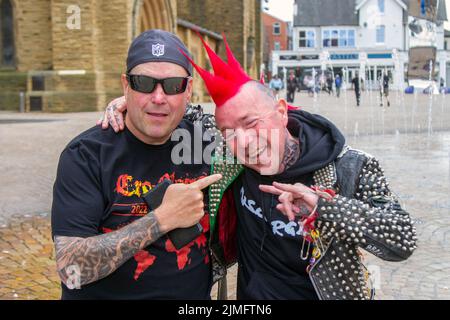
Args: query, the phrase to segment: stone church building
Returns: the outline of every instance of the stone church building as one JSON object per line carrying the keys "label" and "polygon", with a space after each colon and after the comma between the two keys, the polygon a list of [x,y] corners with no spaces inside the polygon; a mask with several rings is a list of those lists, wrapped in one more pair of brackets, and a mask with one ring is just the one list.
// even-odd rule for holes
{"label": "stone church building", "polygon": [[[258,78],[262,57],[260,0],[229,0],[225,1],[203,0],[0,0],[0,110],[19,110],[20,104],[28,111],[63,112],[91,111],[103,109],[109,100],[122,94],[120,76],[125,70],[125,62],[128,48],[132,40],[142,31],[153,28],[163,29],[176,33],[185,43],[199,65],[209,67],[203,48],[194,30],[198,30],[213,48],[224,56],[222,32],[226,33],[229,44],[244,68],[252,77]],[[210,101],[199,76],[195,74],[193,102]]]}

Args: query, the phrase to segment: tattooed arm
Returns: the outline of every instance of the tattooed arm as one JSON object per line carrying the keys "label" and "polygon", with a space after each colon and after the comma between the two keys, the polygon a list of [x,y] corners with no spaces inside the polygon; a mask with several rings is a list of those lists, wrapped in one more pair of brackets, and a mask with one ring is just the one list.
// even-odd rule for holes
{"label": "tattooed arm", "polygon": [[56,259],[58,272],[62,281],[69,289],[73,289],[72,275],[79,276],[76,284],[82,286],[99,280],[109,275],[138,252],[154,242],[164,234],[174,229],[189,227],[199,222],[204,215],[203,193],[201,190],[221,179],[221,175],[216,174],[198,180],[190,184],[173,184],[167,189],[160,207],[149,213],[144,217],[119,230],[109,233],[92,237],[86,238],[55,236]]}
{"label": "tattooed arm", "polygon": [[56,236],[55,239],[56,257],[58,273],[62,281],[69,289],[73,289],[75,284],[68,281],[70,276],[74,273],[78,274],[79,278],[77,282],[81,286],[97,281],[109,275],[138,252],[160,238],[163,234],[157,219],[153,211],[146,216],[119,230],[109,233],[93,237],[87,238]]}

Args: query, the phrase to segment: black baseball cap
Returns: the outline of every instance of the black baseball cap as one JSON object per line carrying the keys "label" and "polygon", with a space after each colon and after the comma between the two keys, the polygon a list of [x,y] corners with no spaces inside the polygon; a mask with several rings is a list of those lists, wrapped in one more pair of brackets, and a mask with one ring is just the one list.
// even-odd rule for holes
{"label": "black baseball cap", "polygon": [[191,63],[189,61],[180,51],[181,50],[191,57],[191,56],[188,50],[181,40],[174,34],[163,30],[155,29],[151,29],[142,33],[136,38],[135,38],[130,46],[127,59],[127,74],[135,67],[140,64],[150,62],[170,62],[182,66],[188,73],[190,77],[193,71]]}

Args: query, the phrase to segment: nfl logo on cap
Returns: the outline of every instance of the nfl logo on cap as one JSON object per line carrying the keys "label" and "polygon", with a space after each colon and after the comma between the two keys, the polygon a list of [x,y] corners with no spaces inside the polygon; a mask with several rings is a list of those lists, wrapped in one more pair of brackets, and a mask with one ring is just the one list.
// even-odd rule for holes
{"label": "nfl logo on cap", "polygon": [[152,62],[167,62],[179,65],[187,71],[189,75],[192,75],[193,68],[188,59],[182,54],[181,49],[185,54],[189,54],[189,51],[179,38],[172,33],[163,30],[155,29],[152,29],[145,31],[135,38],[129,48],[127,60],[127,72],[129,72],[135,67],[140,64]]}
{"label": "nfl logo on cap", "polygon": [[157,43],[159,44],[152,45],[152,54],[157,57],[164,55],[164,45]]}

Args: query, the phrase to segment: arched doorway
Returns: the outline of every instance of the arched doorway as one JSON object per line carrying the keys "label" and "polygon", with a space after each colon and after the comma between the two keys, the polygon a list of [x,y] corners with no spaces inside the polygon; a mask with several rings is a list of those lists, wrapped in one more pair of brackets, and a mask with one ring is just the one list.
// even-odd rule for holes
{"label": "arched doorway", "polygon": [[176,24],[175,25],[176,15],[174,3],[174,0],[135,0],[133,8],[133,29],[132,27],[133,34],[133,38],[140,34],[142,32],[149,29],[161,29],[173,32],[175,32]]}
{"label": "arched doorway", "polygon": [[13,8],[10,0],[0,0],[0,40],[1,38],[0,47],[0,60],[1,66],[6,67],[15,67],[15,54],[14,31]]}

